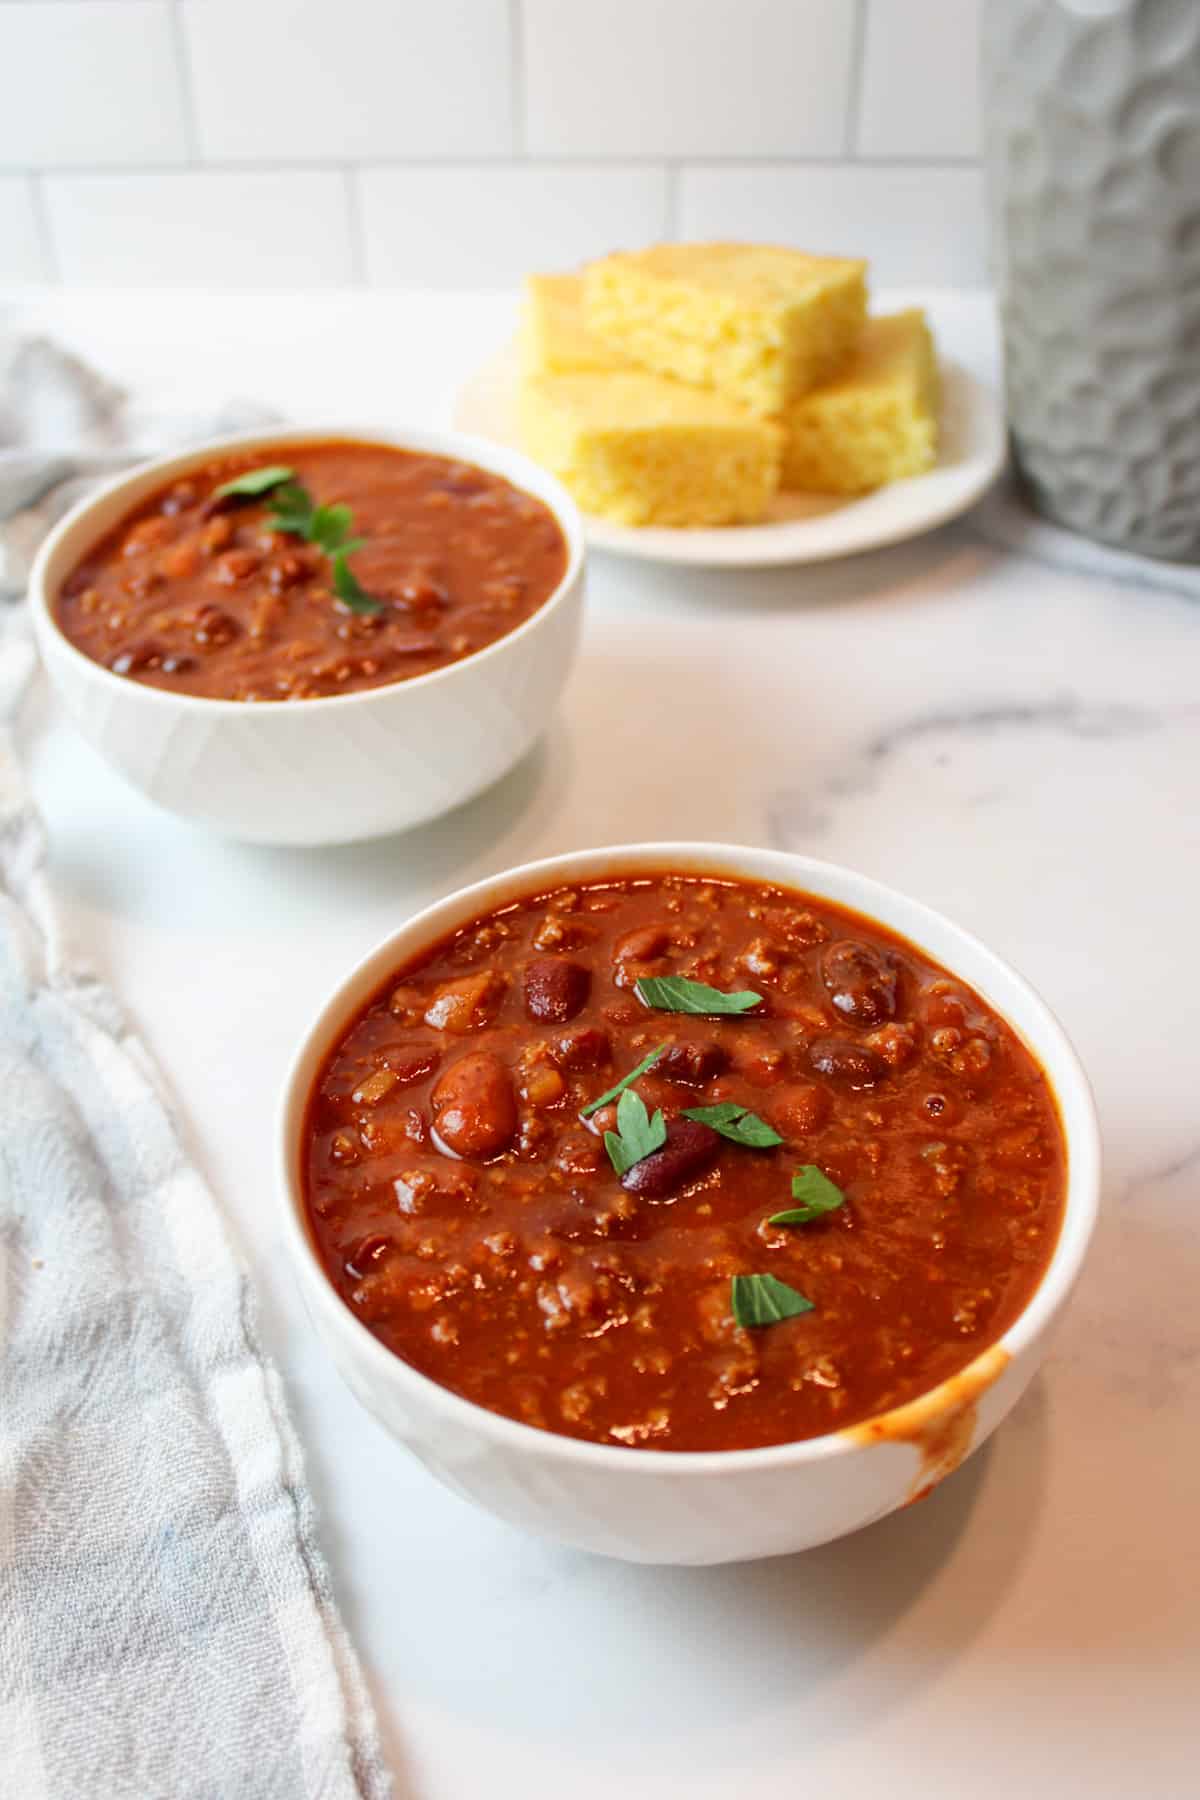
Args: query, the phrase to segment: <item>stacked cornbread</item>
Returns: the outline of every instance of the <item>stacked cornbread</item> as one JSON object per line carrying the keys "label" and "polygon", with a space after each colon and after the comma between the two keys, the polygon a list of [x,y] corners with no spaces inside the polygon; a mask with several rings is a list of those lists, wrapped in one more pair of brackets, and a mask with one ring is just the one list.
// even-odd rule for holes
{"label": "stacked cornbread", "polygon": [[606,257],[577,274],[533,276],[527,279],[522,333],[521,428],[526,449],[563,479],[585,511],[629,525],[712,526],[760,520],[779,488],[856,494],[931,466],[936,456],[937,368],[928,327],[920,311],[867,319],[865,262],[770,247],[713,244],[664,246]]}

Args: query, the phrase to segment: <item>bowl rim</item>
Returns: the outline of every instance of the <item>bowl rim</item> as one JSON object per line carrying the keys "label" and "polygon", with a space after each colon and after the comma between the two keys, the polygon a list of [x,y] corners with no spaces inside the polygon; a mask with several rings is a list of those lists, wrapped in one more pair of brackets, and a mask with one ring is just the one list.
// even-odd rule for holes
{"label": "bowl rim", "polygon": [[[360,959],[324,1001],[289,1064],[276,1114],[277,1185],[284,1213],[283,1233],[307,1294],[334,1335],[384,1383],[398,1386],[467,1429],[515,1452],[618,1473],[711,1475],[773,1471],[846,1456],[864,1447],[864,1428],[908,1416],[914,1407],[933,1416],[960,1403],[964,1380],[1002,1349],[1010,1361],[1039,1339],[1070,1295],[1091,1239],[1099,1208],[1101,1156],[1098,1120],[1091,1088],[1077,1053],[1056,1015],[1029,982],[981,940],[923,902],[851,868],[791,851],[687,840],[614,845],[557,854],[515,866],[458,889],[419,910]],[[672,872],[779,883],[877,919],[954,976],[954,952],[965,951],[1011,989],[1035,1018],[1049,1055],[1030,1047],[1052,1088],[1067,1150],[1067,1186],[1059,1237],[1035,1290],[1012,1324],[959,1370],[895,1408],[812,1438],[742,1450],[670,1451],[595,1443],[531,1425],[491,1411],[427,1376],[385,1346],[337,1293],[323,1267],[307,1225],[299,1156],[309,1091],[318,1066],[372,987],[382,985],[389,957],[401,960],[491,906],[535,892],[548,883],[637,873],[655,867]],[[903,910],[922,935],[887,922],[887,907]],[[926,948],[925,930],[949,940],[951,955]],[[853,888],[853,902],[825,891],[822,883]],[[988,1001],[1024,1043],[1025,1037],[1001,1005]],[[764,873],[764,860],[777,864],[775,872]],[[1068,1125],[1067,1095],[1075,1122]]]}
{"label": "bowl rim", "polygon": [[[424,691],[505,652],[535,631],[575,593],[584,570],[586,547],[581,516],[571,496],[554,475],[520,451],[454,428],[398,427],[358,427],[335,422],[329,425],[259,427],[213,437],[139,462],[107,480],[72,506],[40,543],[29,575],[28,590],[34,629],[52,638],[58,651],[123,696],[210,715],[216,710],[245,717],[248,702],[221,697],[179,693],[119,676],[75,646],[55,616],[47,572],[65,540],[92,514],[131,488],[130,505],[164,481],[226,452],[348,440],[473,463],[545,503],[562,533],[567,549],[567,565],[558,584],[542,604],[515,628],[447,666],[349,693],[318,696],[299,702],[281,698],[253,703],[254,716],[303,713],[366,704],[403,691]],[[95,533],[96,540],[113,527],[120,515],[115,515]]]}

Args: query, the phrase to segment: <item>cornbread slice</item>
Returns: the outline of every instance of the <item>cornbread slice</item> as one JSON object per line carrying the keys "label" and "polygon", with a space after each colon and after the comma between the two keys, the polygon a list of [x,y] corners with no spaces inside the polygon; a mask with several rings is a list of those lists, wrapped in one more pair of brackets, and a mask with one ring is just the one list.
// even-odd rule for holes
{"label": "cornbread slice", "polygon": [[562,479],[585,512],[632,526],[700,527],[746,522],[761,518],[778,485],[782,433],[779,427],[708,391],[689,388],[640,371],[613,374],[579,373],[528,378],[521,386],[520,415],[524,448]]}
{"label": "cornbread slice", "polygon": [[528,376],[590,371],[617,371],[631,367],[628,359],[596,338],[586,327],[583,306],[583,277],[577,274],[529,275],[525,281],[520,337],[522,369]]}
{"label": "cornbread slice", "polygon": [[936,460],[940,382],[932,337],[923,312],[914,309],[868,320],[850,364],[830,382],[792,404],[782,416],[785,438],[782,484],[785,488],[828,493],[860,493],[931,468]]}
{"label": "cornbread slice", "polygon": [[866,312],[866,264],[863,260],[816,256],[785,248],[714,243],[690,245],[664,244],[638,252],[618,253],[590,264],[585,271],[585,314],[588,327],[608,344],[653,371],[713,389],[763,415],[779,414],[794,399],[831,377],[852,349]]}

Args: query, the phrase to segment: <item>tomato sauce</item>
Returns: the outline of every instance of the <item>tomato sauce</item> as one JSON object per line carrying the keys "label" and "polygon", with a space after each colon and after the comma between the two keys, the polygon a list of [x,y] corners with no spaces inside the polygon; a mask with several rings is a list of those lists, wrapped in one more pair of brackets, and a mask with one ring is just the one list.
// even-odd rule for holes
{"label": "tomato sauce", "polygon": [[[970,1363],[1014,1322],[1039,1284],[1057,1242],[1066,1191],[1066,1153],[1052,1089],[1016,1033],[971,989],[879,924],[802,893],[754,883],[664,873],[557,887],[474,920],[402,967],[332,1045],[309,1102],[304,1158],[311,1231],[330,1279],[347,1304],[389,1349],[456,1393],[515,1420],[596,1443],[681,1451],[742,1449],[793,1441],[853,1425],[916,1397]],[[582,1117],[592,1103],[657,1051],[653,1064],[631,1084],[655,1145],[619,1173],[603,1133],[622,1138],[619,1098]],[[699,1002],[744,1008],[711,1015],[660,1010],[669,977],[705,984]],[[770,1322],[738,1318],[735,1277],[746,1277],[758,1304],[783,1291],[796,1311]],[[828,1209],[801,1223],[770,1222],[796,1206],[792,1183],[823,1195]],[[738,1141],[685,1114],[716,1109],[754,1142]]]}
{"label": "tomato sauce", "polygon": [[[567,548],[557,521],[540,500],[481,468],[433,455],[350,441],[291,444],[285,441],[249,452],[231,453],[171,481],[132,510],[70,573],[58,595],[54,614],[63,633],[80,651],[118,675],[180,694],[245,702],[290,701],[349,693],[427,674],[469,656],[517,628],[548,600],[566,574]],[[356,609],[338,596],[334,558],[318,542],[278,527],[284,483],[259,494],[217,492],[231,481],[271,466],[281,467],[315,507],[348,507],[347,542],[362,541],[343,559],[362,598]]]}

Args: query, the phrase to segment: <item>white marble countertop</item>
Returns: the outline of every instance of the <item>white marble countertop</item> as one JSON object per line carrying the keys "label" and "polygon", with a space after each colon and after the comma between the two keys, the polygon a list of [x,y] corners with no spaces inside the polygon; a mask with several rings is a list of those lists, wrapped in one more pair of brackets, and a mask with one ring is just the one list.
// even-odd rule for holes
{"label": "white marble countertop", "polygon": [[[197,1150],[246,1244],[305,1443],[336,1584],[379,1706],[400,1800],[612,1799],[753,1795],[755,1800],[956,1800],[1181,1798],[1197,1791],[1195,1715],[1200,1669],[1200,972],[1200,602],[1001,550],[971,518],[916,543],[832,566],[749,574],[677,572],[596,558],[584,654],[548,740],[504,784],[458,813],[406,837],[327,853],[272,852],[219,843],[156,813],[110,774],[40,699],[27,738],[63,909],[83,946],[131,1007],[177,1093]],[[418,903],[517,860],[586,844],[672,836],[773,843],[852,863],[946,911],[1018,964],[1058,1010],[1093,1076],[1104,1126],[1107,1175],[1103,1223],[1076,1302],[1041,1378],[996,1439],[926,1503],[833,1546],[782,1562],[699,1571],[628,1568],[526,1539],[444,1492],[385,1438],[344,1391],[309,1334],[278,1239],[269,1124],[285,1060],[318,1001],[344,969]],[[512,305],[489,297],[375,295],[307,301],[63,294],[13,299],[0,320],[60,336],[154,401],[203,408],[235,392],[316,420],[399,423],[440,418],[455,381],[505,335]],[[936,312],[945,343],[976,368],[993,364],[988,308],[981,298],[945,296]]]}

